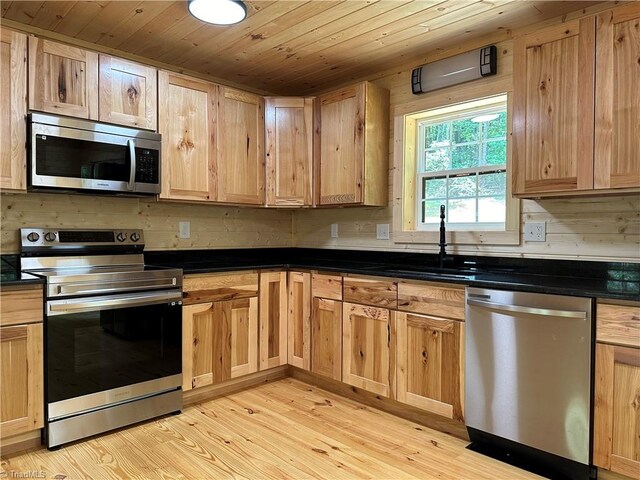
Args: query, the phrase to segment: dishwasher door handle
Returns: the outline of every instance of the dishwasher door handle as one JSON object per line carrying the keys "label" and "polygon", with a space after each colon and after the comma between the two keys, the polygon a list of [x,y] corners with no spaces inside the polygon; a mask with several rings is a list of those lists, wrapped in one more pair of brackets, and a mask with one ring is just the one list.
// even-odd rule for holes
{"label": "dishwasher door handle", "polygon": [[468,298],[467,301],[467,305],[490,309],[499,312],[510,312],[537,315],[570,318],[583,319],[587,319],[587,312],[581,311],[546,309],[513,305],[503,304]]}

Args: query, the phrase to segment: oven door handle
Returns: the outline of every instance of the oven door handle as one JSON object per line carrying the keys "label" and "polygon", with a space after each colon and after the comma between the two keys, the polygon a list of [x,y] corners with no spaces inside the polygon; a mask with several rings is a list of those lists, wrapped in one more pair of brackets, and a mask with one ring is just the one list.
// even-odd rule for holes
{"label": "oven door handle", "polygon": [[182,301],[182,292],[174,290],[168,290],[156,292],[119,295],[114,295],[65,300],[47,301],[46,308],[47,316],[51,316],[95,311],[133,307],[174,302],[178,303]]}

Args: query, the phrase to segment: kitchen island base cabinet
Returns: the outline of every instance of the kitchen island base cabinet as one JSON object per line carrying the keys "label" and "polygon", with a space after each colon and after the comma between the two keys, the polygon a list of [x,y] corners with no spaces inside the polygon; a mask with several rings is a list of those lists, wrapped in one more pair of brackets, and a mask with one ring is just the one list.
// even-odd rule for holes
{"label": "kitchen island base cabinet", "polygon": [[358,387],[385,397],[395,398],[396,340],[396,312],[387,309],[355,304],[344,302],[343,307],[343,354],[342,358],[343,368],[342,381],[351,385]]}
{"label": "kitchen island base cabinet", "polygon": [[245,298],[183,306],[183,390],[220,383],[230,379],[256,372],[258,368],[258,297]]}
{"label": "kitchen island base cabinet", "polygon": [[464,323],[452,320],[429,316],[398,312],[396,316],[397,328],[397,400],[448,418],[463,422],[463,410],[462,406],[463,390],[463,374],[464,356],[463,345]]}

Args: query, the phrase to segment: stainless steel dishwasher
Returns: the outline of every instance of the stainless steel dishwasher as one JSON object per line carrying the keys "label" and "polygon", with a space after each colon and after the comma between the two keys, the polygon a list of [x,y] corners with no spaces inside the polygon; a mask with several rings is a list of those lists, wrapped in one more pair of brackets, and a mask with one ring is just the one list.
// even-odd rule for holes
{"label": "stainless steel dishwasher", "polygon": [[466,289],[466,354],[465,415],[467,428],[472,442],[469,448],[507,461],[552,478],[589,479],[596,474],[591,467],[592,415],[592,375],[593,349],[592,300],[587,298],[471,288]]}

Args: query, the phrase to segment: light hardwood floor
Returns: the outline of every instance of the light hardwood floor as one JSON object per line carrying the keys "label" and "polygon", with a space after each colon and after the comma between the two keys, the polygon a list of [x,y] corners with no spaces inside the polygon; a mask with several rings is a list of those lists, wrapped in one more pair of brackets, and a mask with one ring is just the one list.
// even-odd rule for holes
{"label": "light hardwood floor", "polygon": [[238,393],[185,408],[182,415],[171,416],[73,444],[54,452],[42,448],[3,458],[0,477],[15,478],[18,472],[43,471],[47,478],[67,479],[178,478],[204,479],[241,478],[254,479],[277,478],[314,478],[337,479],[364,478],[389,479],[411,478],[430,479],[534,479],[539,477],[464,449],[467,442],[289,378]]}

